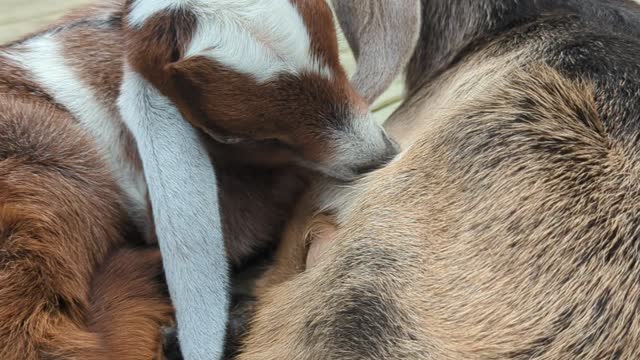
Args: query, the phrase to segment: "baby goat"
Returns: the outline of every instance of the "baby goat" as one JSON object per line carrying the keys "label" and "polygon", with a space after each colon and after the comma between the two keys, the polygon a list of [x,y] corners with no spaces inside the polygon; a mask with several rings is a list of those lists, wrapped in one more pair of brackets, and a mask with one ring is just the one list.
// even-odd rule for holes
{"label": "baby goat", "polygon": [[[395,154],[395,147],[368,113],[366,101],[354,90],[339,63],[332,13],[324,1],[187,1],[133,0],[104,3],[69,16],[58,25],[0,49],[0,243],[0,359],[32,359],[46,357],[104,359],[111,352],[120,359],[149,358],[155,342],[141,342],[150,347],[133,353],[117,351],[122,344],[111,339],[119,331],[121,338],[140,337],[140,319],[116,330],[97,323],[92,312],[97,299],[91,289],[98,266],[116,248],[133,239],[157,236],[186,359],[216,358],[221,353],[227,309],[227,258],[237,263],[257,246],[245,239],[237,244],[226,224],[239,204],[219,210],[219,200],[225,197],[225,180],[218,191],[217,178],[226,171],[215,164],[241,161],[256,165],[295,164],[337,179],[351,179],[384,163]],[[396,74],[376,66],[370,57],[361,56],[362,69],[390,80]],[[125,287],[118,298],[124,302],[157,301],[159,294],[147,298]],[[168,318],[151,312],[139,315],[161,326]],[[377,77],[360,77],[357,86],[380,86]],[[159,337],[150,330],[150,339]]]}

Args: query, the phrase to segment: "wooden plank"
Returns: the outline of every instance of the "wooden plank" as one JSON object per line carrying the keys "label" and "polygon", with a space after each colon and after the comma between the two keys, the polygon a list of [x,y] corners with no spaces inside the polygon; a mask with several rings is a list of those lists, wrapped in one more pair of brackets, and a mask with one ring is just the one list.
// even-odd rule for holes
{"label": "wooden plank", "polygon": [[44,27],[48,24],[58,19],[71,9],[86,4],[93,2],[92,0],[0,0],[0,43],[4,43],[21,37],[40,28]]}
{"label": "wooden plank", "polygon": [[15,40],[27,34],[34,32],[41,28],[45,27],[49,24],[60,18],[66,12],[61,12],[57,13],[52,13],[36,17],[13,23],[0,23],[0,44]]}
{"label": "wooden plank", "polygon": [[0,7],[3,11],[0,12],[0,24],[7,23],[12,23],[27,20],[34,17],[40,17],[54,13],[59,13],[84,4],[90,3],[92,0],[27,0],[0,0]]}

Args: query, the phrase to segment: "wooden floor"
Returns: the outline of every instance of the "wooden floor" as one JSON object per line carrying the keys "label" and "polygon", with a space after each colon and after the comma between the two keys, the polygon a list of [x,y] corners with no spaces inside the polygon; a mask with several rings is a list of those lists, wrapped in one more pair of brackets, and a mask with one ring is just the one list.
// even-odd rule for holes
{"label": "wooden floor", "polygon": [[57,19],[70,9],[85,4],[92,2],[92,0],[0,0],[0,44],[20,37],[48,24]]}

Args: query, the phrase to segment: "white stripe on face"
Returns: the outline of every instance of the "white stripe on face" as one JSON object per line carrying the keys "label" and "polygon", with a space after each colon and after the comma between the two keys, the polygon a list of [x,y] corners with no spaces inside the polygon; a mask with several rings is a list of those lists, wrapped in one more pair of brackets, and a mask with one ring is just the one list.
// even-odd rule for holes
{"label": "white stripe on face", "polygon": [[155,14],[166,10],[187,9],[197,16],[196,32],[187,48],[185,57],[204,56],[238,72],[251,76],[258,82],[265,82],[282,73],[297,74],[304,72],[316,73],[326,78],[332,78],[332,72],[311,52],[311,40],[304,22],[296,8],[287,0],[220,0],[216,1],[196,0],[163,1],[153,0],[139,0],[134,3],[129,20],[130,25],[139,26]]}
{"label": "white stripe on face", "polygon": [[220,358],[223,349],[228,307],[228,268],[220,217],[215,171],[197,131],[183,118],[176,107],[143,78],[126,66],[124,74],[119,105],[124,121],[135,136],[148,185],[153,214],[167,282],[176,314],[181,343],[181,350],[185,360]]}
{"label": "white stripe on face", "polygon": [[187,0],[133,0],[128,16],[128,25],[134,28],[137,28],[143,25],[148,19],[161,12],[171,10],[175,10],[183,8],[188,8],[195,4],[199,3],[201,1]]}

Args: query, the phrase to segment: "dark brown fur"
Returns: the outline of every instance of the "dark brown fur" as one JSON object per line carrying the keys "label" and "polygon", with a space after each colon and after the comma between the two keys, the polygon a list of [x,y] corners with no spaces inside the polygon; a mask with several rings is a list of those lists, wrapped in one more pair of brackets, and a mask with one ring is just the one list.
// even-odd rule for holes
{"label": "dark brown fur", "polygon": [[[127,237],[135,235],[126,230],[132,228],[118,199],[118,191],[94,149],[90,140],[77,128],[69,115],[46,102],[3,97],[0,101],[0,229],[0,321],[0,359],[72,358],[105,359],[120,353],[119,359],[149,359],[147,355],[156,353],[160,344],[160,326],[171,322],[171,307],[157,278],[161,273],[159,258],[142,254],[134,256],[141,262],[131,262],[132,255],[116,255],[107,261],[109,252],[125,243]],[[123,322],[139,325],[123,327],[116,321],[106,319],[116,316]],[[132,351],[130,342],[121,343],[122,337],[136,342],[136,350]],[[107,284],[115,281],[128,285],[120,288]],[[129,313],[131,307],[141,310]],[[104,265],[102,272],[94,272]]]}

